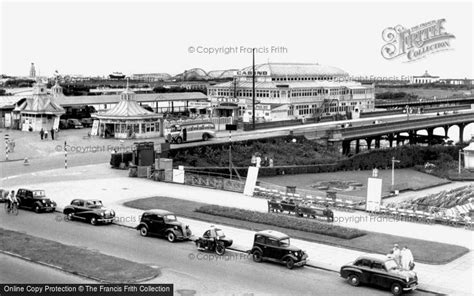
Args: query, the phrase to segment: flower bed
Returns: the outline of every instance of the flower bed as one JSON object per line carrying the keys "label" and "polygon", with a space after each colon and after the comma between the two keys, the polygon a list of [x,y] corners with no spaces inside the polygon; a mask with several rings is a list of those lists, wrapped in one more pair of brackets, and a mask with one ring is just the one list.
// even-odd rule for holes
{"label": "flower bed", "polygon": [[235,208],[212,205],[206,205],[200,207],[195,210],[197,212],[213,215],[221,216],[229,218],[270,225],[313,233],[326,235],[346,239],[351,239],[365,235],[365,232],[357,229],[339,226],[313,220],[291,216],[286,216],[281,214],[265,213]]}

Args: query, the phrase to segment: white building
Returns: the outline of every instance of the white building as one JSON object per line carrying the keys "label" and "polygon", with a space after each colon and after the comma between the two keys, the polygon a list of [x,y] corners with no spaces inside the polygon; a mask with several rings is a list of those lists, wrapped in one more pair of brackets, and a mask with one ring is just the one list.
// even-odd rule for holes
{"label": "white building", "polygon": [[440,80],[439,76],[434,76],[430,75],[426,70],[425,73],[423,75],[419,76],[413,76],[413,83],[416,84],[428,84],[437,82]]}
{"label": "white building", "polygon": [[[256,79],[255,83],[256,117],[259,121],[269,121],[298,119],[330,115],[338,113],[345,114],[353,111],[368,110],[374,110],[374,85],[366,85],[350,80],[348,74],[342,70],[335,67],[304,63],[267,63],[254,66]],[[208,93],[213,109],[213,116],[225,116],[242,117],[245,123],[252,115],[252,66],[240,70],[233,81],[209,86]]]}

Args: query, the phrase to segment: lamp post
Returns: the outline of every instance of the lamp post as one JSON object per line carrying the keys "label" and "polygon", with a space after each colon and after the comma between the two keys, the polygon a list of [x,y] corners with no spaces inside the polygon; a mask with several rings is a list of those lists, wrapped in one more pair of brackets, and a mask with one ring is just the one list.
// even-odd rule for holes
{"label": "lamp post", "polygon": [[252,63],[252,127],[254,131],[255,129],[255,75],[255,48],[253,48],[252,51],[252,58],[253,56]]}
{"label": "lamp post", "polygon": [[395,163],[399,163],[400,161],[401,160],[396,160],[395,157],[392,157],[391,162],[392,160],[392,178],[391,183],[393,191],[394,189],[393,190],[395,180],[394,175],[394,173]]}
{"label": "lamp post", "polygon": [[461,168],[462,156],[460,155],[464,155],[464,151],[463,153],[461,148],[459,151],[459,155],[458,168],[458,175],[462,174],[461,173]]}

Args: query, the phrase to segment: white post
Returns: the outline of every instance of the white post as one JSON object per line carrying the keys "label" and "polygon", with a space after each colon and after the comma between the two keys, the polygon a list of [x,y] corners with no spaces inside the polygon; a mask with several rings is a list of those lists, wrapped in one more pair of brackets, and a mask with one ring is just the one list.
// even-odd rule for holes
{"label": "white post", "polygon": [[463,151],[459,150],[459,154],[458,169],[458,173],[460,176],[461,172],[461,163],[462,159],[461,158],[462,152]]}
{"label": "white post", "polygon": [[65,140],[64,144],[65,160],[65,168],[66,170],[68,165],[67,162],[67,144]]}

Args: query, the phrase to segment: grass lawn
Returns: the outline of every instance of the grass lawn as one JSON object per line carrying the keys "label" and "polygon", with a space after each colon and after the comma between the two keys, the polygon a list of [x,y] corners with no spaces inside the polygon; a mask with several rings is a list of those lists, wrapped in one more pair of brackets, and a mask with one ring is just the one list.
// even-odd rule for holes
{"label": "grass lawn", "polygon": [[[363,187],[357,187],[359,190],[345,191],[339,191],[337,193],[358,197],[364,200],[367,195],[367,186],[368,178],[372,176],[372,171],[338,171],[340,172],[309,174],[287,175],[267,177],[258,178],[264,187],[265,182],[283,186],[292,185],[300,189],[311,190],[316,190],[310,186],[322,181],[333,181],[337,180],[344,181],[352,181],[362,183]],[[429,187],[441,185],[449,183],[449,181],[427,174],[410,169],[395,169],[395,185],[410,190],[418,190]],[[391,180],[391,169],[387,170],[379,170],[379,177],[382,178],[382,196],[386,196],[390,194]]]}
{"label": "grass lawn", "polygon": [[0,249],[6,251],[29,258],[37,262],[42,262],[61,267],[65,270],[74,274],[80,274],[89,276],[103,281],[109,283],[134,283],[160,275],[159,270],[152,268],[148,266],[112,256],[106,255],[99,252],[73,246],[67,245],[18,232],[7,230],[0,227]]}
{"label": "grass lawn", "polygon": [[202,206],[208,206],[208,204],[201,203],[172,198],[158,196],[156,197],[146,198],[127,202],[123,205],[130,207],[145,210],[156,208],[165,209],[174,212],[176,215],[189,218],[256,231],[264,230],[269,228],[289,234],[291,237],[319,243],[331,245],[365,252],[385,254],[392,248],[394,243],[402,245],[407,244],[412,251],[416,261],[429,264],[446,264],[470,251],[466,248],[458,246],[434,242],[402,237],[366,231],[366,235],[356,238],[350,239],[346,239],[325,235],[296,230],[264,224],[229,218],[221,216],[202,213],[194,211]]}

